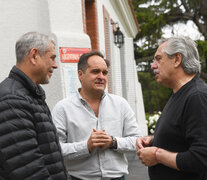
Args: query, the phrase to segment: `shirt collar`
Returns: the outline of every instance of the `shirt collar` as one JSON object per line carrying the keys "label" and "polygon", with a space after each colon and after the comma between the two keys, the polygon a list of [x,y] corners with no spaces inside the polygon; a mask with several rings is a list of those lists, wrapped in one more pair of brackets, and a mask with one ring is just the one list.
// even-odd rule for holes
{"label": "shirt collar", "polygon": [[[77,95],[83,105],[84,104],[87,102],[84,98],[83,99],[80,93],[81,88],[78,88],[77,92],[76,90],[77,94]],[[102,96],[101,99],[102,100],[103,100],[107,93],[107,92],[104,91]]]}

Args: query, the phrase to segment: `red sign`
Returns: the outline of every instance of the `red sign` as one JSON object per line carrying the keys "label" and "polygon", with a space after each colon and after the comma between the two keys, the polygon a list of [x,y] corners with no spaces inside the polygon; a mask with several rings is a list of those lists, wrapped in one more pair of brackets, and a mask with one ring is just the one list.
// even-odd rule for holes
{"label": "red sign", "polygon": [[75,48],[63,47],[59,47],[60,55],[61,62],[66,63],[77,63],[79,60],[80,56],[84,53],[86,53],[90,51],[90,48]]}

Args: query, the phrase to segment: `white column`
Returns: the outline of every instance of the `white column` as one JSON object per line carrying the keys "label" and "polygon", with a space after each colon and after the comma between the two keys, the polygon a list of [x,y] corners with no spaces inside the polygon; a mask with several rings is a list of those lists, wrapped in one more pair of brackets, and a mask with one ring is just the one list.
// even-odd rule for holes
{"label": "white column", "polygon": [[147,135],[147,130],[145,114],[142,93],[141,85],[138,81],[137,73],[136,70],[136,66],[134,58],[134,54],[133,39],[131,38],[125,37],[125,42],[124,46],[125,50],[124,61],[125,61],[126,85],[126,96],[129,103],[136,114],[136,116],[139,126],[143,133],[143,135]]}

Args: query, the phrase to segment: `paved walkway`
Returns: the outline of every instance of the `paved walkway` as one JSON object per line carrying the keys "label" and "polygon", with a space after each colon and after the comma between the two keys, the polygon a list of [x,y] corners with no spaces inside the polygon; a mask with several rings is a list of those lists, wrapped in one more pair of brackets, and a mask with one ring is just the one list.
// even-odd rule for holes
{"label": "paved walkway", "polygon": [[129,174],[126,178],[126,180],[149,180],[148,171],[147,167],[142,164],[135,153],[130,153],[126,154],[127,156],[127,157],[129,164]]}

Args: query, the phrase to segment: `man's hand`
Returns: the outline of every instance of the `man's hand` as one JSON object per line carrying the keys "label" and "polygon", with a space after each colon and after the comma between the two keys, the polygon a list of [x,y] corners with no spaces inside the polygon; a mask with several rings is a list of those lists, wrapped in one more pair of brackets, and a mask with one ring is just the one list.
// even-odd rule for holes
{"label": "man's hand", "polygon": [[165,150],[161,148],[158,148],[153,146],[151,147],[147,147],[139,149],[137,153],[142,163],[146,165],[147,166],[153,166],[159,163],[160,163],[164,165],[174,169],[179,170],[176,163],[176,158],[178,153],[176,152],[172,152]]}
{"label": "man's hand", "polygon": [[158,162],[156,158],[156,153],[155,155],[157,148],[158,147],[147,147],[145,148],[140,148],[137,153],[139,157],[139,158],[144,165],[148,166],[152,166],[157,164]]}
{"label": "man's hand", "polygon": [[92,132],[90,137],[88,141],[88,148],[89,152],[93,152],[91,151],[95,150],[96,147],[100,147],[102,151],[103,150],[104,150],[110,147],[112,143],[112,139],[111,136],[107,135],[105,131],[105,130],[98,131],[98,130],[93,129],[93,132]]}
{"label": "man's hand", "polygon": [[154,136],[147,136],[145,137],[141,137],[137,138],[136,142],[136,146],[137,152],[140,148],[141,149],[145,147],[149,147],[151,145],[154,138]]}

